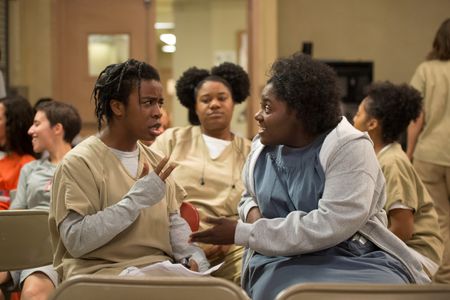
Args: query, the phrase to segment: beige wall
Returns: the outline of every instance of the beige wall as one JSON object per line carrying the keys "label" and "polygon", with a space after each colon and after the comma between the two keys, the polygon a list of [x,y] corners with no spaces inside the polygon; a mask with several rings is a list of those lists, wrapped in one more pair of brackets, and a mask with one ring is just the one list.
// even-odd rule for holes
{"label": "beige wall", "polygon": [[93,1],[77,0],[10,0],[9,36],[10,68],[10,80],[11,87],[18,87],[20,92],[33,103],[40,97],[52,97],[75,105],[82,115],[84,135],[95,132],[96,128],[93,105],[90,99],[92,89],[96,76],[89,77],[87,70],[87,47],[86,42],[88,33],[130,33],[130,57],[154,63],[156,59],[152,26],[154,19],[154,10],[145,8],[143,0],[127,0],[126,6],[123,0],[97,0]]}
{"label": "beige wall", "polygon": [[[74,43],[64,42],[68,30],[61,23],[68,22],[74,27],[78,27],[78,33],[74,33],[69,36],[77,36],[97,20],[97,27],[102,25],[103,19],[99,18],[101,10],[96,10],[97,4],[85,5],[85,10],[93,15],[95,11],[100,12],[94,18],[87,13],[83,22],[79,23],[80,16],[78,6],[75,20],[72,12],[71,22],[66,17],[62,17],[61,7],[67,6],[66,1],[56,0],[10,0],[10,41],[9,45],[11,86],[16,87],[24,87],[24,94],[33,104],[39,97],[56,97],[75,104],[83,114],[85,125],[84,129],[94,130],[93,124],[92,104],[89,100],[92,84],[92,79],[88,90],[78,90],[83,96],[64,93],[64,87],[71,86],[82,86],[78,83],[87,80],[83,74],[75,80],[68,80],[60,66],[72,61],[64,47],[79,48],[80,42]],[[236,51],[238,47],[237,36],[239,31],[247,30],[247,0],[174,0],[174,15],[176,23],[177,51],[172,62],[172,75],[176,80],[184,70],[193,65],[204,68],[210,68],[214,63],[214,54],[218,51]],[[176,99],[171,99],[167,106],[172,109],[173,125],[187,125],[187,110],[180,105]],[[236,107],[232,126],[235,131],[245,135],[247,124],[237,122],[238,115],[245,112],[246,103]],[[164,74],[170,74],[165,57],[161,56],[160,67]],[[132,44],[132,51],[136,57],[136,50],[143,50],[142,38],[139,44]],[[115,22],[105,27],[103,31],[115,30],[119,25]],[[77,57],[86,55],[82,49],[78,51]],[[76,71],[82,64],[76,63]],[[140,60],[143,55],[137,55]],[[88,99],[83,102],[78,99]],[[128,26],[122,25],[128,30]],[[150,57],[150,61],[156,57]],[[111,5],[110,9],[116,8]]]}
{"label": "beige wall", "polygon": [[[177,38],[177,50],[174,55],[173,68],[175,80],[188,68],[193,66],[210,69],[214,64],[214,55],[218,51],[237,51],[238,45],[237,40],[238,32],[246,29],[247,25],[246,22],[247,4],[247,0],[174,0],[174,9],[175,31]],[[174,97],[172,105],[173,126],[183,126],[188,124],[187,117],[187,110]],[[232,124],[232,129],[241,134],[246,135],[246,124],[238,123],[236,119],[238,115],[245,108],[245,104],[235,107],[235,112]]]}
{"label": "beige wall", "polygon": [[[448,15],[450,8],[450,0],[338,0],[174,0],[174,17],[176,25],[177,51],[173,60],[173,74],[175,79],[190,66],[210,68],[214,62],[214,53],[218,50],[233,51],[237,49],[237,32],[248,28],[247,21],[252,31],[250,47],[252,55],[249,59],[249,72],[252,78],[252,99],[248,103],[249,131],[251,136],[255,131],[252,116],[258,108],[260,90],[266,78],[265,74],[271,63],[278,55],[285,56],[299,49],[303,41],[312,41],[314,45],[314,57],[321,59],[360,60],[373,60],[375,64],[375,80],[390,80],[396,82],[408,81],[417,65],[422,61],[429,50],[437,27]],[[56,87],[52,80],[56,54],[52,52],[52,28],[51,7],[60,0],[10,0],[10,75],[12,86],[28,86],[27,95],[32,103],[39,97],[51,96]],[[172,99],[173,117],[174,125],[187,125],[186,111],[177,101]],[[233,125],[240,133],[245,129],[234,121]],[[251,18],[247,20],[247,7]],[[89,102],[89,113],[93,108]]]}
{"label": "beige wall", "polygon": [[280,55],[285,56],[301,49],[301,42],[306,41],[314,42],[313,57],[321,59],[356,60],[369,60],[374,61],[374,80],[390,80],[397,83],[409,81],[417,65],[422,61],[430,49],[435,32],[442,21],[449,17],[450,7],[449,0],[343,0],[279,0],[279,38],[278,49]]}
{"label": "beige wall", "polygon": [[52,78],[51,25],[51,13],[50,8],[52,0],[21,0],[19,1],[9,1],[10,14],[9,23],[9,48],[10,58],[9,62],[10,68],[10,83],[11,87],[26,88],[20,91],[26,97],[33,103],[39,98],[44,97],[48,97],[52,95]]}
{"label": "beige wall", "polygon": [[55,98],[71,103],[79,110],[83,120],[82,136],[93,133],[97,130],[96,118],[94,112],[94,106],[90,96],[98,75],[91,76],[88,71],[88,37],[90,33],[103,34],[128,34],[130,38],[129,51],[130,58],[145,61],[153,64],[156,60],[154,42],[155,38],[152,26],[154,22],[154,7],[145,5],[142,0],[127,0],[126,4],[121,0],[54,0],[53,10],[55,19],[54,32],[55,42],[54,46],[56,66],[53,71],[54,86],[53,90]]}
{"label": "beige wall", "polygon": [[[212,51],[212,46],[210,40],[211,33],[210,16],[209,18],[210,9],[209,5],[203,0],[189,1],[179,0],[174,3],[173,9],[175,24],[175,34],[177,38],[177,50],[174,54],[173,65],[173,76],[176,81],[184,70],[192,66],[196,66],[200,68],[208,68],[211,64],[210,54]],[[188,124],[187,117],[187,110],[181,106],[175,97],[172,100],[172,126],[183,126]]]}

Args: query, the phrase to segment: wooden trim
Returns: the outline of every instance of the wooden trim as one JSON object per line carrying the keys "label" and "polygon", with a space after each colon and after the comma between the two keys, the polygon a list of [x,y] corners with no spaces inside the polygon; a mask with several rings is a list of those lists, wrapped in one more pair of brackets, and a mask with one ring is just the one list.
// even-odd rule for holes
{"label": "wooden trim", "polygon": [[251,95],[247,105],[247,114],[248,130],[247,135],[251,138],[257,133],[258,129],[254,116],[259,110],[260,95],[267,79],[266,74],[270,65],[276,60],[278,53],[278,14],[277,10],[279,2],[271,0],[248,0],[248,35],[249,43],[248,62],[249,66],[248,71],[252,85],[251,86]]}
{"label": "wooden trim", "polygon": [[258,27],[260,15],[259,13],[260,9],[260,0],[248,0],[248,72],[251,84],[250,93],[250,97],[247,103],[247,137],[252,138],[257,132],[257,126],[254,120],[254,116],[258,109],[259,88],[260,84],[258,79],[258,75],[261,71],[258,62],[260,59],[260,51],[257,50],[260,38],[260,28]]}

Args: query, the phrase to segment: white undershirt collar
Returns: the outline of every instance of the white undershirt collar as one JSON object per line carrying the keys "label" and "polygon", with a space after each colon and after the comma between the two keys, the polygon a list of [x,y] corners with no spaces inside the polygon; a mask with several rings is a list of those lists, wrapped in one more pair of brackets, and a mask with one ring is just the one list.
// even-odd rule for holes
{"label": "white undershirt collar", "polygon": [[227,146],[230,145],[231,141],[219,139],[203,134],[202,134],[204,141],[208,148],[209,152],[211,158],[214,159],[220,156],[220,155]]}
{"label": "white undershirt collar", "polygon": [[123,151],[109,147],[109,148],[124,166],[127,170],[133,177],[137,176],[138,165],[139,159],[139,149],[138,147],[134,150],[130,152],[126,151]]}

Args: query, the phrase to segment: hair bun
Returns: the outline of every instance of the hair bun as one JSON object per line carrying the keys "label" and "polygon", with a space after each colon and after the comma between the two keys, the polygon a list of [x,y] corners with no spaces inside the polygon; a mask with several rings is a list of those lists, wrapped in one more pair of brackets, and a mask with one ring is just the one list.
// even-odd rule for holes
{"label": "hair bun", "polygon": [[232,93],[233,99],[235,103],[241,103],[249,96],[250,86],[250,81],[247,72],[239,65],[228,62],[225,62],[221,64],[212,68],[211,70],[211,74],[222,78],[226,80],[230,85],[232,89]]}

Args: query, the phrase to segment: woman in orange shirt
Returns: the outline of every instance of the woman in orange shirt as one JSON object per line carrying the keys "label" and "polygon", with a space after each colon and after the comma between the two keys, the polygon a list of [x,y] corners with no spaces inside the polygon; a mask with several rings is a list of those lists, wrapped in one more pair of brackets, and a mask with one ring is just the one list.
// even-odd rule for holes
{"label": "woman in orange shirt", "polygon": [[0,210],[8,209],[11,199],[10,192],[16,189],[21,168],[28,162],[35,159],[30,136],[26,133],[33,122],[33,117],[34,113],[30,104],[26,99],[19,96],[9,97],[0,100]]}

